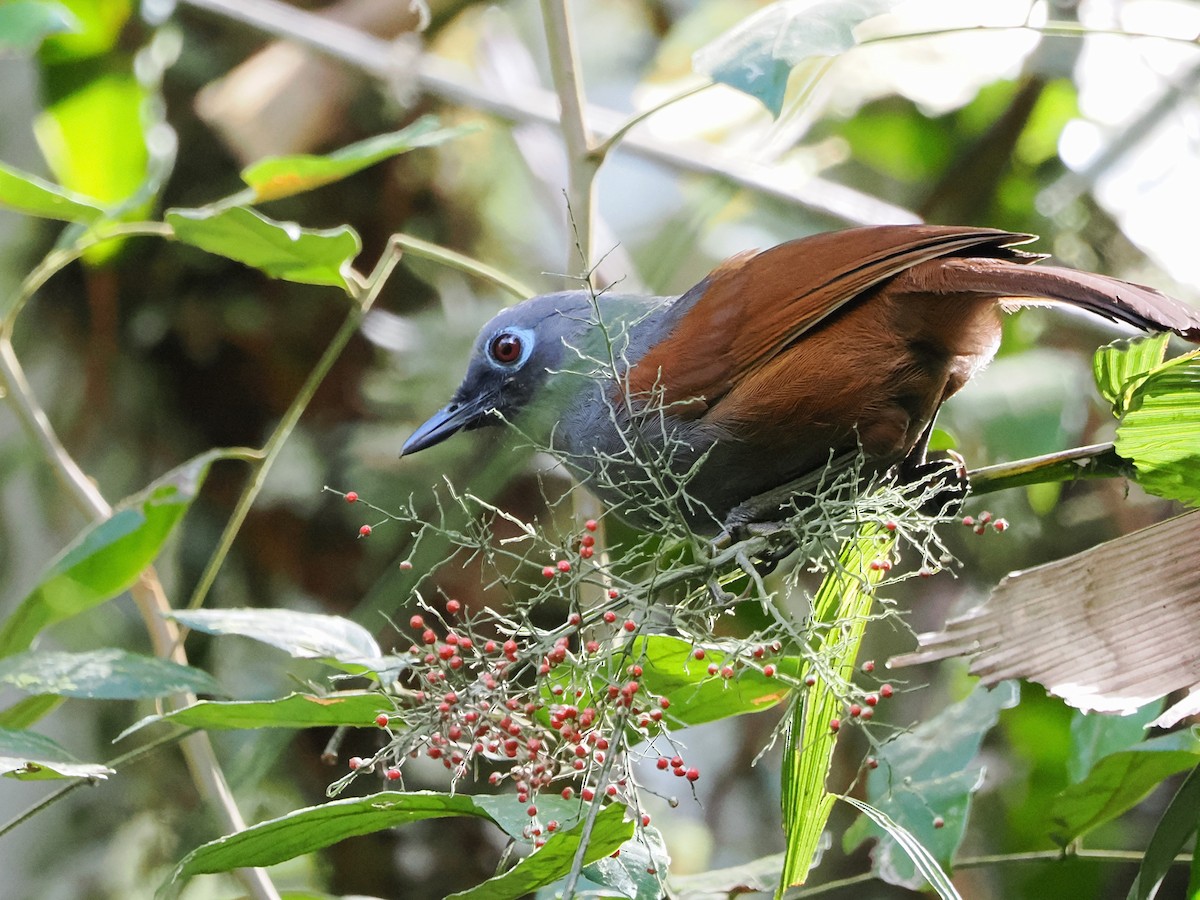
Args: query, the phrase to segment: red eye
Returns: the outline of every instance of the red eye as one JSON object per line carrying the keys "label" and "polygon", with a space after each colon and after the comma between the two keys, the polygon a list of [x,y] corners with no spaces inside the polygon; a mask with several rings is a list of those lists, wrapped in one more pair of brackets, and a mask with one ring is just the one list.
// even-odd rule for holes
{"label": "red eye", "polygon": [[520,359],[523,349],[521,338],[511,332],[504,332],[495,337],[490,344],[489,351],[493,359],[502,364],[511,364]]}

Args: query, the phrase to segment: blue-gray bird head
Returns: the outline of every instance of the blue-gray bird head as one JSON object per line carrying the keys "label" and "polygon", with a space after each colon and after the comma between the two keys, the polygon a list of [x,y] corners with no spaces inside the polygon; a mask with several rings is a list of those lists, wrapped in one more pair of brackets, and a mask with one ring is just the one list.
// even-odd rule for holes
{"label": "blue-gray bird head", "polygon": [[543,398],[547,383],[579,356],[571,351],[594,325],[595,315],[592,299],[586,291],[572,291],[535,297],[502,311],[486,324],[475,341],[465,377],[448,404],[420,427],[403,445],[401,455],[411,454],[439,443],[457,432],[510,421]]}

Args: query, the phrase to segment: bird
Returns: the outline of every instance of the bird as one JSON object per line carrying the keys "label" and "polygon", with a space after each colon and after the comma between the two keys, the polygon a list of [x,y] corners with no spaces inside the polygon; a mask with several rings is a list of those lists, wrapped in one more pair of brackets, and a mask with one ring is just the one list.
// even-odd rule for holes
{"label": "bird", "polygon": [[402,446],[402,457],[438,444],[457,432],[509,422],[532,444],[551,451],[621,517],[646,529],[674,514],[697,534],[727,533],[730,521],[780,518],[789,486],[810,480],[832,461],[858,456],[866,473],[896,473],[912,479],[926,467],[926,449],[937,410],[996,355],[1001,337],[1001,313],[1023,305],[1064,304],[1146,332],[1170,332],[1200,344],[1200,311],[1151,288],[1088,272],[1037,263],[1047,256],[1018,249],[1037,237],[989,228],[922,224],[869,226],[802,237],[765,250],[740,252],[679,297],[651,297],[580,289],[537,296],[502,310],[478,333],[464,378],[448,404],[417,429]]}

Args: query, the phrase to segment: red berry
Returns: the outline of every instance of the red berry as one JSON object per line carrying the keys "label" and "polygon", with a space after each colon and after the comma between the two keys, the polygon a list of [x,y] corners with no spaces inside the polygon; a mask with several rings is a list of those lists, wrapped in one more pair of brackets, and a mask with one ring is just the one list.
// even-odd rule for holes
{"label": "red berry", "polygon": [[623,623],[623,627],[626,632],[633,632],[637,629],[637,624],[632,620],[628,620]]}
{"label": "red berry", "polygon": [[727,665],[722,667],[720,671],[721,676],[726,679],[731,679],[734,675],[734,670],[731,666]]}
{"label": "red berry", "polygon": [[993,528],[998,532],[1003,532],[1010,526],[1005,518],[998,518],[993,523]]}
{"label": "red berry", "polygon": [[659,704],[662,709],[667,709],[670,705],[670,700],[666,697],[661,697],[659,700]]}
{"label": "red berry", "polygon": [[814,675],[809,675],[805,677],[804,682],[806,686],[811,687],[816,684],[816,679]]}
{"label": "red berry", "polygon": [[870,673],[874,671],[875,667],[875,663],[872,661],[867,661],[863,663],[861,668],[864,673]]}
{"label": "red berry", "polygon": [[717,674],[719,670],[717,665],[714,663],[710,663],[707,668],[707,671],[710,676]]}
{"label": "red berry", "polygon": [[974,517],[967,515],[962,518],[962,525],[966,527],[974,527],[975,523]]}
{"label": "red berry", "polygon": [[861,719],[865,721],[873,718],[874,710],[870,708],[867,708],[861,711]]}
{"label": "red berry", "polygon": [[609,589],[608,594],[609,599],[617,599],[619,596],[619,591],[615,589]]}
{"label": "red berry", "polygon": [[594,553],[594,548],[590,546],[582,546],[579,552],[581,559],[589,559],[593,557]]}
{"label": "red berry", "polygon": [[379,727],[384,728],[388,727],[389,719],[389,715],[381,713],[375,718],[375,722]]}
{"label": "red berry", "polygon": [[705,657],[705,649],[697,647],[693,652],[693,657],[698,660],[703,660]]}
{"label": "red berry", "polygon": [[[555,820],[550,820],[546,825],[546,832],[554,832],[559,828],[559,823]],[[569,788],[564,791],[564,796],[570,790]]]}
{"label": "red berry", "polygon": [[665,770],[669,767],[670,761],[665,757],[659,757],[656,763],[656,767],[660,770]]}
{"label": "red berry", "polygon": [[408,571],[412,569],[413,565],[411,561],[405,560],[399,563],[399,569],[403,571]]}
{"label": "red berry", "polygon": [[446,604],[446,610],[449,615],[455,615],[459,613],[461,609],[461,603],[455,599],[449,599]]}
{"label": "red berry", "polygon": [[557,569],[561,572],[565,573],[570,571],[571,567],[571,563],[567,559],[562,559],[557,562]]}
{"label": "red berry", "polygon": [[675,768],[679,768],[683,766],[683,760],[681,756],[676,755],[670,759],[671,766]]}
{"label": "red berry", "polygon": [[576,612],[570,614],[567,621],[568,625],[573,626],[577,626],[581,624],[582,618],[580,614]]}
{"label": "red berry", "polygon": [[590,519],[585,522],[585,527],[588,531],[595,532],[598,527],[597,521],[593,519]]}
{"label": "red berry", "polygon": [[582,799],[589,802],[594,799],[595,793],[593,789],[589,787],[582,788],[581,795]]}
{"label": "red berry", "polygon": [[527,808],[527,813],[531,818],[537,816],[538,810],[536,806],[532,805]]}
{"label": "red berry", "polygon": [[643,674],[643,667],[637,664],[633,664],[628,667],[627,672],[628,670],[629,674],[635,677],[641,677]]}
{"label": "red berry", "polygon": [[364,764],[364,760],[360,757],[355,756],[348,759],[348,769],[354,770],[358,769]]}
{"label": "red berry", "polygon": [[877,704],[879,699],[877,695],[873,694],[869,694],[864,698],[864,702],[867,706],[872,707]]}
{"label": "red berry", "polygon": [[990,511],[983,511],[980,515],[978,520],[979,524],[987,525],[992,519],[992,515]]}
{"label": "red berry", "polygon": [[344,496],[345,501],[349,503],[354,503],[359,499],[359,495],[354,491],[349,491]]}
{"label": "red berry", "polygon": [[763,667],[763,672],[764,676],[769,677],[774,677],[776,673],[776,666],[773,664],[768,664]]}
{"label": "red berry", "polygon": [[[574,794],[574,789],[569,786],[562,789],[561,795],[564,800],[570,800]],[[552,822],[547,825],[549,830],[552,825],[556,825],[556,823]]]}
{"label": "red berry", "polygon": [[840,728],[840,720],[836,718],[832,718],[830,722],[830,731],[836,733]]}
{"label": "red berry", "polygon": [[945,822],[944,818],[940,816],[936,816],[933,821],[933,827],[936,829],[940,829],[945,826]]}
{"label": "red berry", "polygon": [[594,640],[589,640],[585,645],[586,651],[590,653],[594,653],[598,651],[600,647],[599,643]]}
{"label": "red berry", "polygon": [[580,542],[582,547],[593,547],[595,543],[595,538],[592,534],[587,534],[582,537]]}
{"label": "red berry", "polygon": [[650,814],[643,814],[641,817],[641,823],[644,828],[650,825],[651,819]]}
{"label": "red berry", "polygon": [[866,761],[867,767],[871,769],[877,769],[879,765],[879,761],[873,757],[868,757]]}
{"label": "red berry", "polygon": [[543,576],[547,578],[553,578],[556,573],[555,567],[547,566],[543,567],[542,572]]}
{"label": "red berry", "polygon": [[896,531],[897,526],[897,522],[889,520],[884,523],[884,527],[887,531],[892,532]]}
{"label": "red berry", "polygon": [[618,791],[616,785],[611,784],[606,787],[605,791],[606,795],[610,797],[615,797]]}
{"label": "red berry", "polygon": [[694,782],[699,779],[700,773],[698,769],[694,767],[686,769],[685,777],[691,782]]}
{"label": "red berry", "polygon": [[410,619],[410,627],[415,630],[423,629],[425,624],[422,616],[418,614],[412,616]]}
{"label": "red berry", "polygon": [[889,698],[893,696],[894,690],[893,686],[889,683],[882,685],[879,692],[883,698]]}
{"label": "red berry", "polygon": [[422,635],[422,641],[426,644],[432,644],[436,642],[437,636],[435,632],[431,629],[426,629]]}
{"label": "red berry", "polygon": [[610,624],[616,621],[616,613],[610,610],[604,612],[602,617],[605,622]]}
{"label": "red berry", "polygon": [[848,710],[850,717],[855,718],[859,717],[862,712],[862,707],[858,704],[851,704]]}
{"label": "red berry", "polygon": [[385,777],[390,781],[395,781],[401,779],[401,771],[397,768],[393,767],[386,770]]}
{"label": "red berry", "polygon": [[359,530],[359,536],[364,537],[369,536],[372,532],[372,527],[369,525],[363,525]]}

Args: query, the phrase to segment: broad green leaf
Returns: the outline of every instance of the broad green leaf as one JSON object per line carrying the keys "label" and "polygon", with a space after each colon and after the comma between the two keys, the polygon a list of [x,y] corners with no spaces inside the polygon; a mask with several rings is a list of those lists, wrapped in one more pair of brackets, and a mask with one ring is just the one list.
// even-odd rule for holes
{"label": "broad green leaf", "polygon": [[670,858],[663,836],[655,827],[643,828],[637,839],[627,841],[621,848],[620,856],[606,856],[584,868],[583,875],[595,884],[611,888],[618,896],[639,900],[657,900],[664,895],[663,884],[668,872]]}
{"label": "broad green leaf", "polygon": [[[836,689],[823,677],[793,703],[783,754],[781,794],[782,820],[786,840],[783,870],[775,896],[780,897],[788,887],[803,882],[817,859],[822,835],[835,799],[825,788],[836,740],[830,721],[841,716],[842,701]],[[813,649],[836,676],[850,679],[873,601],[873,588],[882,579],[882,572],[870,568],[871,561],[891,550],[893,538],[883,535],[881,526],[863,526],[857,538],[846,542],[840,552],[837,569],[824,578],[813,601],[813,621],[823,627]]]}
{"label": "broad green leaf", "polygon": [[428,792],[382,792],[364,797],[333,801],[297,810],[202,845],[191,852],[180,862],[172,876],[171,895],[179,892],[183,881],[195,875],[223,872],[242,867],[271,866],[335,844],[347,838],[371,833],[421,820],[457,816],[489,817],[471,796]]}
{"label": "broad green leaf", "polygon": [[[566,875],[571,869],[586,824],[582,821],[570,830],[556,833],[545,845],[502,874],[488,880],[469,890],[449,895],[447,900],[518,900],[539,888],[551,883]],[[612,803],[597,814],[584,857],[584,863],[591,863],[604,858],[620,848],[634,833],[634,824],[624,818],[625,806]]]}
{"label": "broad green leaf", "polygon": [[168,713],[146,717],[125,731],[118,740],[144,727],[160,722],[169,722],[176,725],[213,730],[250,729],[270,727],[294,729],[323,726],[371,726],[376,715],[382,711],[393,712],[384,698],[376,692],[347,692],[321,696],[295,693],[279,699],[255,701],[200,701]]}
{"label": "broad green leaf", "polygon": [[243,608],[182,611],[173,613],[171,617],[184,626],[207,634],[244,636],[278,648],[296,658],[323,659],[362,664],[380,659],[382,651],[372,635],[360,625],[342,617],[281,609]]}
{"label": "broad green leaf", "polygon": [[0,682],[33,694],[47,694],[90,699],[139,699],[160,697],[183,692],[220,694],[221,690],[213,678],[204,671],[162,659],[130,653],[113,648],[80,653],[41,651],[32,651],[14,655],[0,661]]}
{"label": "broad green leaf", "polygon": [[142,109],[149,96],[131,72],[109,71],[64,93],[45,108],[35,121],[35,134],[42,151],[57,181],[68,190],[92,198],[106,206],[114,206],[132,197],[142,185],[148,174],[149,155],[143,130]]}
{"label": "broad green leaf", "polygon": [[53,740],[29,731],[0,728],[0,775],[21,780],[47,780],[65,778],[105,778],[115,771],[105,766],[80,762]]}
{"label": "broad green leaf", "polygon": [[1195,834],[1200,823],[1200,766],[1192,770],[1165,810],[1148,845],[1137,875],[1128,895],[1129,900],[1148,900],[1155,897],[1162,881],[1174,864],[1176,855],[1182,852],[1188,840]]}
{"label": "broad green leaf", "polygon": [[886,833],[892,841],[906,853],[922,883],[928,883],[943,900],[961,900],[961,896],[957,891],[937,860],[922,843],[910,832],[892,819],[884,812],[868,804],[851,797],[845,796],[840,798],[855,807],[872,821],[875,825]]}
{"label": "broad green leaf", "polygon": [[742,865],[682,876],[672,875],[669,880],[670,896],[685,897],[734,897],[741,893],[755,892],[766,893],[775,889],[779,882],[784,862],[784,853],[777,853],[762,857]]}
{"label": "broad green leaf", "polygon": [[550,704],[557,701],[551,691],[556,684],[573,691],[585,682],[594,695],[601,695],[609,684],[623,680],[625,666],[635,663],[642,666],[641,686],[649,695],[666,697],[670,704],[664,719],[669,726],[686,726],[769,709],[787,697],[793,689],[784,677],[798,678],[804,662],[798,657],[773,657],[763,661],[775,664],[780,675],[768,677],[752,667],[739,668],[733,679],[708,674],[709,664],[722,665],[728,657],[723,649],[706,644],[704,660],[696,660],[692,655],[696,645],[689,641],[669,635],[651,635],[635,638],[623,652],[606,653],[602,663],[590,658],[576,666],[558,666],[543,686],[543,695]]}
{"label": "broad green leaf", "polygon": [[1140,802],[1167,777],[1200,765],[1200,742],[1191,732],[1179,732],[1144,741],[1132,749],[1107,756],[1097,761],[1084,781],[1069,786],[1057,795],[1052,803],[1050,818],[1052,825],[1050,837],[1061,846],[1065,846],[1078,837],[1097,827],[1118,817]]}
{"label": "broad green leaf", "polygon": [[115,49],[121,33],[133,12],[133,0],[58,0],[57,5],[63,6],[73,19],[76,26],[68,32],[56,34],[46,40],[40,54],[40,60],[48,65],[89,59],[109,54]]}
{"label": "broad green leaf", "polygon": [[0,712],[0,728],[17,729],[24,729],[30,727],[42,718],[57,708],[64,702],[65,698],[51,694],[29,696],[13,704]]}
{"label": "broad green leaf", "polygon": [[1098,390],[1113,406],[1115,415],[1120,419],[1128,406],[1131,391],[1147,374],[1160,366],[1163,362],[1170,335],[1165,333],[1160,335],[1115,341],[1097,350],[1093,358],[1093,373]]}
{"label": "broad green leaf", "polygon": [[139,574],[153,561],[195,497],[213,460],[221,458],[223,451],[208,451],[166,474],[141,493],[123,502],[109,518],[88,527],[52,562],[35,587],[0,628],[0,658],[26,650],[38,634],[48,626],[80,614],[121,594],[135,582]]}
{"label": "broad green leaf", "polygon": [[401,130],[367,139],[323,156],[309,155],[296,155],[268,158],[255,163],[244,169],[241,174],[243,181],[252,189],[255,202],[275,200],[314,189],[345,178],[386,159],[417,148],[433,146],[475,130],[473,126],[441,129],[435,116],[424,116]]}
{"label": "broad green leaf", "polygon": [[1134,463],[1137,471],[1137,481],[1150,493],[1200,507],[1200,352],[1194,352],[1169,361],[1152,372],[1132,390],[1128,406],[1117,432],[1115,447],[1118,454]]}
{"label": "broad green leaf", "polygon": [[1158,701],[1145,706],[1132,715],[1114,715],[1090,714],[1077,710],[1073,711],[1071,725],[1071,751],[1067,761],[1068,775],[1072,783],[1081,782],[1097,761],[1105,756],[1130,748],[1145,739],[1147,726],[1155,719],[1163,704]]}
{"label": "broad green leaf", "polygon": [[692,59],[697,71],[758,99],[777,117],[782,112],[788,81],[796,67],[809,63],[819,73],[831,59],[855,47],[858,41],[853,32],[856,27],[867,20],[890,10],[899,0],[782,0],[764,8],[697,52]]}
{"label": "broad green leaf", "polygon": [[[972,765],[986,732],[996,724],[1001,710],[1015,706],[1020,698],[1016,683],[1009,680],[989,690],[979,685],[969,696],[879,748],[877,755],[879,767],[868,772],[867,794],[870,804],[919,841],[936,859],[948,866],[963,839],[972,795],[983,785],[984,767]],[[927,877],[914,862],[907,848],[898,843],[890,830],[861,818],[844,835],[844,847],[849,850],[871,836],[879,840],[872,857],[874,871],[883,881],[917,890]],[[935,819],[941,818],[941,827],[936,827]]]}
{"label": "broad green leaf", "polygon": [[349,289],[347,274],[351,263],[361,250],[361,242],[355,231],[347,226],[325,229],[306,229],[295,223],[275,221],[248,207],[209,208],[168,210],[165,219],[180,241],[259,269],[272,277],[300,283],[333,286]]}
{"label": "broad green leaf", "polygon": [[61,4],[44,0],[11,0],[0,5],[0,55],[13,52],[26,52],[35,50],[48,35],[80,30],[80,23],[72,13]]}
{"label": "broad green leaf", "polygon": [[60,220],[92,223],[105,213],[98,201],[72,192],[37,177],[0,163],[0,205],[30,215]]}

